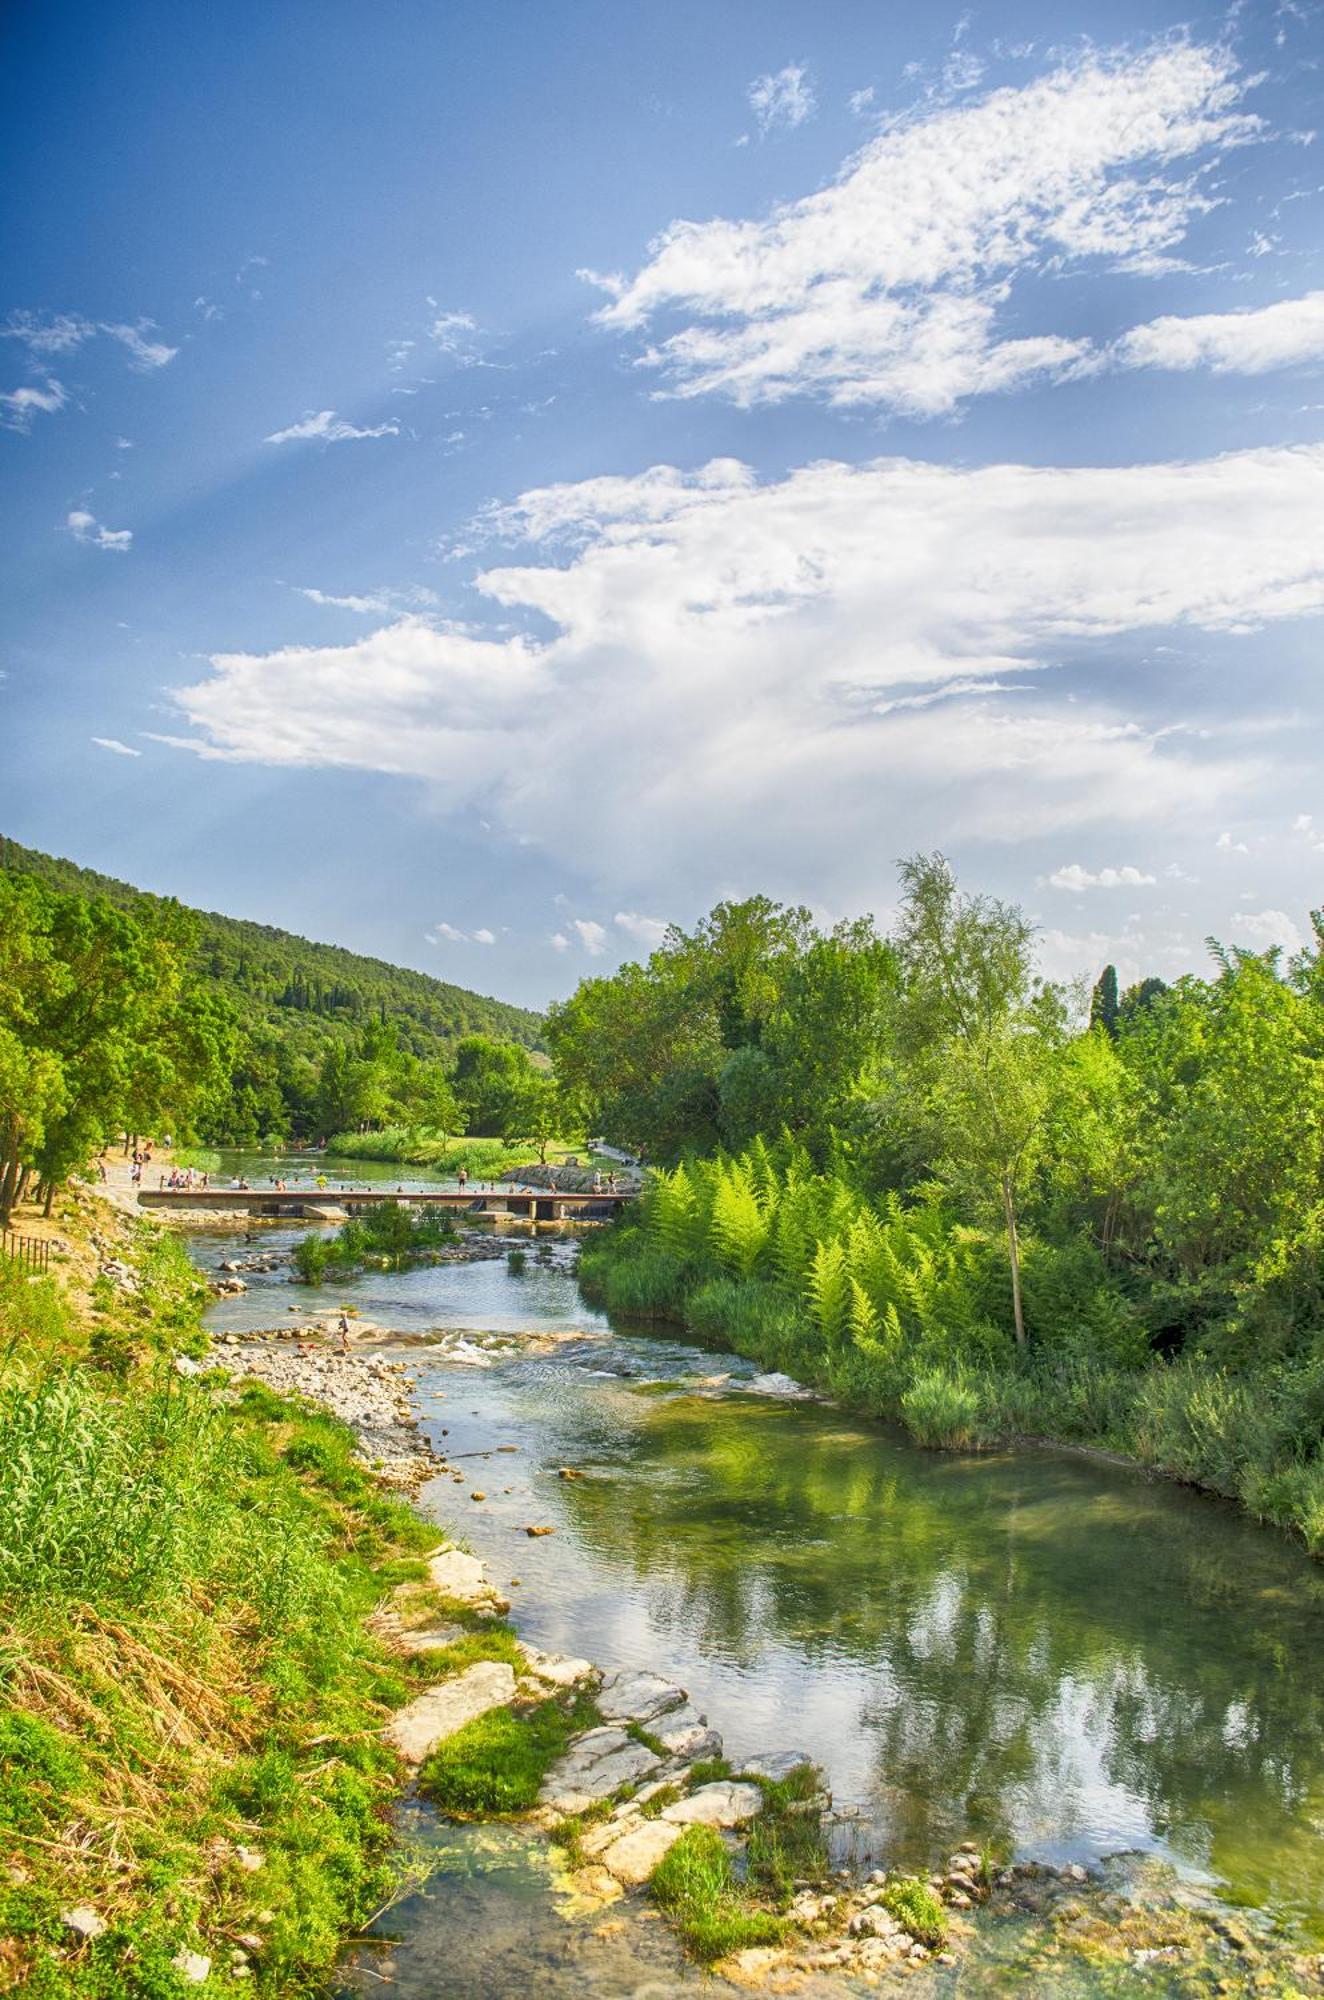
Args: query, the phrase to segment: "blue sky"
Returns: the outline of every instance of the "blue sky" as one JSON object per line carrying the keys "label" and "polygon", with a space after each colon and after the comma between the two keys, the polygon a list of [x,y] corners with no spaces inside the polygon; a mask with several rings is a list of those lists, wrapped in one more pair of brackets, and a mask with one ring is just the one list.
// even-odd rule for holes
{"label": "blue sky", "polygon": [[728,896],[764,890],[832,918],[893,907],[896,856],[941,845],[967,881],[1025,902],[1052,972],[1176,973],[1202,962],[1202,937],[1293,946],[1324,886],[1320,655],[1324,546],[1324,10],[1319,0],[1258,0],[1193,14],[1150,5],[524,5],[61,6],[7,9],[0,282],[0,525],[9,562],[0,621],[0,831],[189,901],[288,926],[538,1004]]}

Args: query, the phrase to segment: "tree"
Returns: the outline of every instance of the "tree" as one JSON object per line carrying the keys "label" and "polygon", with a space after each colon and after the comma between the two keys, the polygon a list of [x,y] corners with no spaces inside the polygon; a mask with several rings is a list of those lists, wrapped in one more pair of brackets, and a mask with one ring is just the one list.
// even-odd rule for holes
{"label": "tree", "polygon": [[1118,997],[1118,980],[1115,966],[1109,963],[1104,968],[1093,990],[1090,1013],[1090,1025],[1100,1027],[1110,1037],[1116,1036],[1119,1004]]}
{"label": "tree", "polygon": [[530,1141],[537,1146],[539,1161],[545,1164],[548,1145],[556,1135],[564,1114],[559,1091],[553,1075],[529,1066],[526,1074],[513,1089],[508,1103],[503,1136],[510,1142]]}
{"label": "tree", "polygon": [[1021,1272],[1019,1207],[1038,1163],[1052,1092],[1053,1061],[1061,1047],[1065,1024],[1060,999],[1052,989],[1037,989],[1031,966],[1032,929],[1019,909],[991,898],[963,896],[943,855],[914,856],[900,866],[904,896],[897,944],[904,980],[900,1012],[901,1050],[912,1106],[931,1125],[939,1174],[977,1199],[996,1199],[1005,1229],[1017,1345],[1026,1344]]}

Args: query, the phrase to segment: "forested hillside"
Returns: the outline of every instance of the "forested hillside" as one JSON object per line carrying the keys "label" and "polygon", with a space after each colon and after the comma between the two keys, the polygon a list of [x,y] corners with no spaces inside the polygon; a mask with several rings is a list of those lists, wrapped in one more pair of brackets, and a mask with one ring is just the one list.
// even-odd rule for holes
{"label": "forested hillside", "polygon": [[[378,1108],[328,1101],[328,1076],[360,1060],[378,1064],[387,1045],[398,1076],[421,1078],[441,1064],[449,1072],[460,1040],[476,1034],[529,1047],[540,1046],[541,1020],[532,1012],[336,946],[315,943],[276,928],[214,913],[193,911],[132,886],[0,838],[0,877],[34,879],[61,896],[106,904],[126,913],[149,932],[171,929],[188,940],[188,980],[195,992],[228,1004],[238,1030],[227,1084],[198,1114],[198,1135],[213,1141],[251,1142],[261,1136],[310,1135],[357,1122]],[[393,1098],[408,1101],[409,1090],[395,1089]]]}

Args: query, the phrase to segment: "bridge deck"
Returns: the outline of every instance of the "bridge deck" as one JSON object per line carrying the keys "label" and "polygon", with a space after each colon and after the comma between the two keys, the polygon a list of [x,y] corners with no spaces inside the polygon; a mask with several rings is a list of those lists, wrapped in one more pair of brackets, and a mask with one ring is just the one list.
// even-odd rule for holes
{"label": "bridge deck", "polygon": [[460,1213],[523,1216],[538,1220],[561,1220],[570,1216],[613,1213],[634,1198],[634,1191],[587,1192],[516,1188],[400,1190],[379,1184],[368,1187],[293,1187],[280,1190],[264,1185],[181,1190],[142,1188],[138,1194],[139,1207],[197,1213],[246,1211],[257,1214],[304,1213],[322,1208],[346,1210],[392,1202],[421,1207],[437,1207]]}

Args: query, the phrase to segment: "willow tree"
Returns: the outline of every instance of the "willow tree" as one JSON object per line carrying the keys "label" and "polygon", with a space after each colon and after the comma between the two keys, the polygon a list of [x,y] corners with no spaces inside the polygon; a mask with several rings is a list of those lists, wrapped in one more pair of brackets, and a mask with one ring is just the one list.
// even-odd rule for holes
{"label": "willow tree", "polygon": [[1059,996],[1034,978],[1031,927],[1019,908],[988,897],[963,896],[943,855],[915,856],[900,865],[904,901],[896,940],[904,985],[898,1013],[898,1046],[909,1114],[926,1129],[933,1167],[947,1183],[999,1212],[1005,1232],[1017,1344],[1026,1344],[1021,1275],[1020,1216],[1024,1196],[1041,1160],[1064,1024]]}

